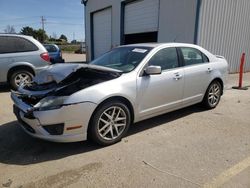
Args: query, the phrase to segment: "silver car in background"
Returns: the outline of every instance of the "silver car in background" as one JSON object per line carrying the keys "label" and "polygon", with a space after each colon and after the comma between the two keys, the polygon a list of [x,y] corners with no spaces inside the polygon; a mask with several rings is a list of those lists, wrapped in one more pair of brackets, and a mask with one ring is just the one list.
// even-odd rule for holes
{"label": "silver car in background", "polygon": [[21,82],[27,83],[31,81],[33,76],[40,71],[50,64],[50,60],[49,55],[47,51],[42,44],[32,37],[28,36],[12,34],[0,34],[0,82],[9,82],[13,89],[17,89],[17,88]]}
{"label": "silver car in background", "polygon": [[130,124],[201,102],[206,108],[210,109],[215,108],[218,104],[224,88],[228,65],[226,60],[220,56],[216,56],[204,49],[196,45],[176,43],[166,43],[164,44],[139,44],[123,46],[114,49],[93,61],[87,65],[65,64],[55,65],[42,72],[34,78],[34,82],[30,84],[20,86],[17,92],[12,92],[11,96],[14,102],[14,112],[25,131],[32,136],[39,138],[57,142],[72,142],[85,140],[89,138],[102,145],[109,145],[118,142],[125,135],[129,128]]}

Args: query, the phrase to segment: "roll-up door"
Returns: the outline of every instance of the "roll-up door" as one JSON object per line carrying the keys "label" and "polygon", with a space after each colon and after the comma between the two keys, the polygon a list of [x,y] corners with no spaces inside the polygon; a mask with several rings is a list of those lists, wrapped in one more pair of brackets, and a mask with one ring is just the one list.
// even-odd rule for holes
{"label": "roll-up door", "polygon": [[129,3],[125,5],[124,16],[124,34],[144,33],[149,32],[153,32],[158,31],[159,8],[159,0],[139,0],[131,3]]}
{"label": "roll-up door", "polygon": [[93,54],[93,58],[96,58],[103,54],[111,49],[112,39],[112,9],[110,8],[108,8],[97,12],[93,14],[93,50],[94,50]]}

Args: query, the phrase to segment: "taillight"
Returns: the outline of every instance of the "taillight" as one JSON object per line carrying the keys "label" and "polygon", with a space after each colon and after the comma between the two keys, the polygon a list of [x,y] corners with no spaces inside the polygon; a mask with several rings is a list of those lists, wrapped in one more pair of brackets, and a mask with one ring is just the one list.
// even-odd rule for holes
{"label": "taillight", "polygon": [[44,52],[46,53],[42,53],[40,56],[42,59],[48,62],[50,62],[50,58],[48,52]]}

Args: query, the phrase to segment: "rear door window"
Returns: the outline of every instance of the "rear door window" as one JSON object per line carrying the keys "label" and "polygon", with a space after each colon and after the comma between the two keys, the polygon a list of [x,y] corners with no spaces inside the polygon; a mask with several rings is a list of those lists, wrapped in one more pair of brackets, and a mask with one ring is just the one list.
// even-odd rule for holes
{"label": "rear door window", "polygon": [[203,53],[198,50],[194,48],[185,47],[181,47],[183,48],[180,48],[183,55],[185,66],[193,65],[197,64],[206,63],[204,62],[209,62],[209,60]]}
{"label": "rear door window", "polygon": [[0,36],[0,53],[2,54],[7,53],[11,53],[26,52],[37,51],[38,49],[38,47],[34,44],[28,40],[23,38],[18,37],[6,36]]}

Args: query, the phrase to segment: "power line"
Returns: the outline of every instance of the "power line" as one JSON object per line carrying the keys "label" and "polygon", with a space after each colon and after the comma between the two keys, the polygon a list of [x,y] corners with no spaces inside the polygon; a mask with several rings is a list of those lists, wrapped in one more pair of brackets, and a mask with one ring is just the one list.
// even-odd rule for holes
{"label": "power line", "polygon": [[12,18],[4,19],[0,19],[0,21],[6,21],[17,20],[26,19],[33,18],[37,18],[40,16],[34,16],[30,17],[24,17]]}
{"label": "power line", "polygon": [[[59,22],[54,22],[52,21],[48,22],[45,18],[45,16],[42,16],[40,17],[42,26],[43,34],[43,41],[45,38],[45,24],[54,25],[70,25],[81,26],[85,24],[81,23],[75,23]],[[12,27],[24,26],[28,26],[32,25],[39,24],[39,22],[34,22],[30,23],[10,24],[8,24],[14,26]],[[57,18],[66,19],[66,18],[70,19],[74,19],[77,17],[61,17],[53,16],[49,16],[47,17],[53,18]],[[11,20],[25,19],[30,18],[36,18],[39,16],[34,16],[32,17],[23,17],[12,19],[8,19]],[[4,26],[0,27],[0,28],[4,29],[5,27]],[[7,20],[6,18],[5,20]]]}
{"label": "power line", "polygon": [[[44,22],[44,24],[51,25],[70,25],[75,26],[73,25],[77,26],[81,26],[85,24],[81,23],[67,23],[59,22],[61,23],[57,22]],[[28,23],[12,24],[6,24],[9,25],[10,25],[14,27],[25,26],[38,25],[42,23],[38,22],[30,22],[32,23]],[[0,29],[2,29],[6,28],[6,26],[5,24],[1,26],[0,25]]]}
{"label": "power line", "polygon": [[39,24],[43,22],[44,26],[46,24],[64,25],[84,25],[84,23],[76,23],[62,22],[58,22],[54,21],[56,22],[50,21],[46,21],[48,20],[44,18],[44,15],[43,17],[43,21],[42,22],[42,17],[40,23],[39,21],[35,22],[20,23],[16,24],[0,24],[0,27],[5,27],[7,25],[17,26],[30,25]]}
{"label": "power line", "polygon": [[[0,21],[7,21],[18,20],[27,19],[34,18],[38,18],[41,16],[32,16],[28,17],[24,17],[14,18],[4,19],[0,19]],[[49,18],[64,19],[83,19],[83,17],[69,17],[55,16],[43,16]]]}
{"label": "power line", "polygon": [[83,17],[68,17],[54,16],[47,16],[45,17],[51,18],[64,19],[83,19]]}
{"label": "power line", "polygon": [[39,24],[39,22],[29,22],[31,23],[27,23],[13,24],[8,24],[6,25],[17,26],[30,25]]}
{"label": "power line", "polygon": [[[32,22],[34,23],[30,23],[16,24],[8,24],[6,25],[10,25],[14,27],[24,26],[37,25],[41,23],[37,22]],[[0,28],[3,28],[1,29],[6,28],[6,26],[5,24],[5,26],[1,26]]]}
{"label": "power line", "polygon": [[82,23],[72,23],[58,22],[46,22],[46,24],[50,24],[61,25],[85,25]]}

